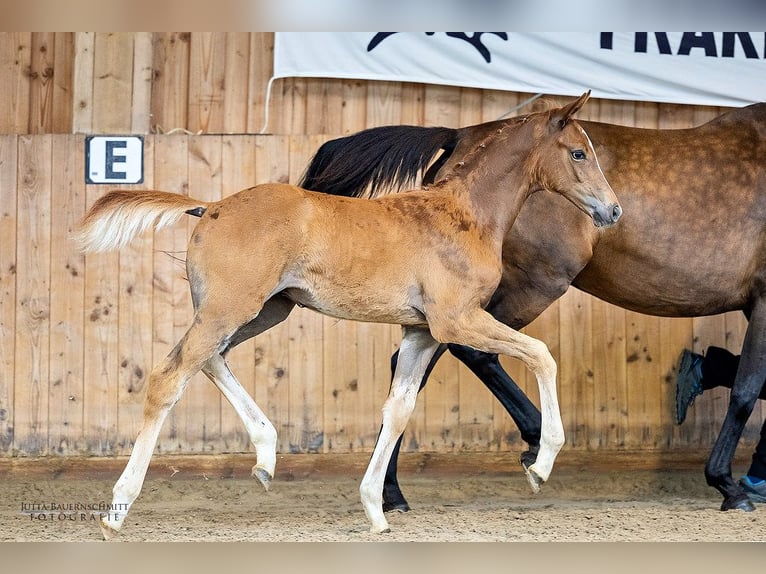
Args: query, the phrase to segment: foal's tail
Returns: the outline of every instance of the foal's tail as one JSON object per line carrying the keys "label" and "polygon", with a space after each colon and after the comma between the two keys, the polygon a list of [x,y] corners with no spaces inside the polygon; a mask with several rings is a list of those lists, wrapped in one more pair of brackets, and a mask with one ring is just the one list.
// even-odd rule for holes
{"label": "foal's tail", "polygon": [[108,193],[97,200],[85,216],[78,230],[73,234],[73,238],[84,252],[106,251],[119,249],[125,246],[138,235],[151,228],[158,229],[172,225],[185,214],[201,216],[210,204],[204,201],[196,200],[180,194],[157,191],[138,191],[116,190]]}
{"label": "foal's tail", "polygon": [[440,150],[445,150],[447,156],[451,154],[459,137],[459,130],[444,127],[384,126],[364,130],[352,135],[328,141],[321,146],[312,159],[299,185],[306,189],[337,195],[361,197],[372,197],[413,187],[419,175],[425,171],[431,161]]}

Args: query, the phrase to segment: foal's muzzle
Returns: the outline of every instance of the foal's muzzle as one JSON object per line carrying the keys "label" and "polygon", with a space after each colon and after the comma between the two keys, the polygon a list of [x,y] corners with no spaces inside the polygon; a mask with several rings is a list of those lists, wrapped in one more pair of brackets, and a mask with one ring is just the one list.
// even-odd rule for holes
{"label": "foal's muzzle", "polygon": [[611,204],[601,205],[594,208],[593,217],[594,222],[597,227],[609,226],[613,225],[618,221],[622,214],[622,209],[619,204],[615,203]]}

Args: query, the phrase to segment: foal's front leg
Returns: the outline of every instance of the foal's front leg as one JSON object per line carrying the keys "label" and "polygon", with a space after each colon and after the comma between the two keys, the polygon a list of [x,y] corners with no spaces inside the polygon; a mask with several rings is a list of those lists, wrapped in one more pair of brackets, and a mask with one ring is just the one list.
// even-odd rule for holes
{"label": "foal's front leg", "polygon": [[468,310],[458,317],[452,316],[445,321],[428,314],[432,332],[438,339],[468,346],[487,353],[503,354],[521,359],[535,375],[538,383],[542,413],[540,447],[535,463],[525,469],[528,480],[534,492],[538,491],[541,484],[547,480],[552,470],[555,459],[564,442],[564,431],[559,409],[556,387],[557,366],[545,343],[513,329],[498,321],[483,309]]}
{"label": "foal's front leg", "polygon": [[383,509],[383,488],[385,472],[397,441],[403,432],[414,408],[420,383],[438,344],[426,328],[405,327],[398,362],[388,397],[382,409],[383,415],[382,427],[366,472],[360,486],[361,500],[367,516],[371,523],[371,532],[377,533],[390,531]]}

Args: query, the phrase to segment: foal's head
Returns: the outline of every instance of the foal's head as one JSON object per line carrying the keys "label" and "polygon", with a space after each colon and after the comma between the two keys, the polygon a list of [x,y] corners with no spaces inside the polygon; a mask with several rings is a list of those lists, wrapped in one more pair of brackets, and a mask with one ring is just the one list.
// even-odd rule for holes
{"label": "foal's head", "polygon": [[616,223],[622,213],[618,200],[606,179],[599,165],[593,145],[584,130],[572,117],[589,99],[590,91],[566,106],[538,114],[534,114],[536,145],[530,157],[529,169],[533,182],[533,190],[544,189],[561,194],[584,212],[591,216],[596,226],[607,226]]}

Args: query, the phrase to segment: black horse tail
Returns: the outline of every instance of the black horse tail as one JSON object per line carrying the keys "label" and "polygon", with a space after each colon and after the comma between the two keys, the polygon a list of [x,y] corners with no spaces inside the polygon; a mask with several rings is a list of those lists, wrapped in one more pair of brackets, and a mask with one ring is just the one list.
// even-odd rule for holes
{"label": "black horse tail", "polygon": [[[352,135],[328,141],[321,146],[312,159],[304,174],[299,186],[307,189],[336,195],[370,197],[413,188],[416,184],[418,176],[424,172],[439,150],[445,150],[447,157],[451,154],[458,140],[458,130],[444,127],[385,126],[364,130]],[[447,159],[443,155],[439,165]]]}

